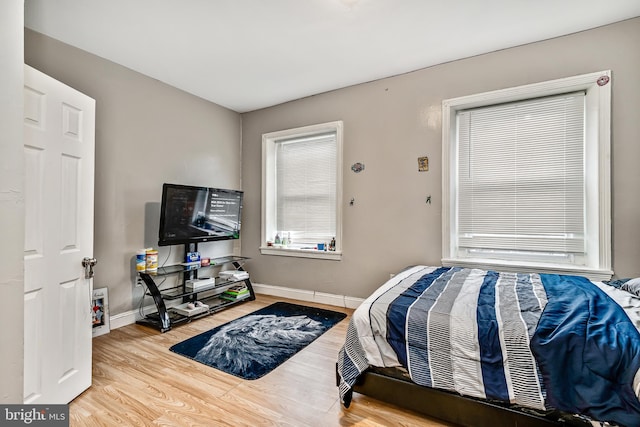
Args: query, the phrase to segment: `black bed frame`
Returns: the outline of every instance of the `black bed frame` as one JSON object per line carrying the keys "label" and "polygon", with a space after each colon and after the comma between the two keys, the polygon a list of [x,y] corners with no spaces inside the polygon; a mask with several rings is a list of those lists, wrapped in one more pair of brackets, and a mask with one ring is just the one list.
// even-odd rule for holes
{"label": "black bed frame", "polygon": [[450,423],[462,426],[483,427],[532,427],[553,426],[592,427],[591,423],[572,416],[555,412],[544,415],[538,415],[498,404],[477,399],[465,397],[454,393],[420,386],[412,382],[384,375],[378,372],[366,371],[358,380],[353,389],[355,392]]}

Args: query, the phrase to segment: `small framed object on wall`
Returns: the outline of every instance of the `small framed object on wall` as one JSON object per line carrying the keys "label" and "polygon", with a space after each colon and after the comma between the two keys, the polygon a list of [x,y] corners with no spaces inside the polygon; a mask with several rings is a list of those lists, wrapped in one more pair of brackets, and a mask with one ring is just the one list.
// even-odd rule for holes
{"label": "small framed object on wall", "polygon": [[428,156],[424,156],[422,157],[418,157],[418,171],[420,172],[424,172],[429,170]]}
{"label": "small framed object on wall", "polygon": [[92,315],[92,331],[93,337],[99,336],[110,332],[108,301],[108,288],[100,288],[98,289],[94,289],[92,296],[92,305],[91,309]]}

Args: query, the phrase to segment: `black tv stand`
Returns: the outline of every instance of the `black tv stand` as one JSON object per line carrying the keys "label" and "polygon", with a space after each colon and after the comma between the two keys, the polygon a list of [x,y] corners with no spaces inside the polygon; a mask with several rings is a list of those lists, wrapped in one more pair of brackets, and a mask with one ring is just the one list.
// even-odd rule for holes
{"label": "black tv stand", "polygon": [[[148,314],[135,323],[152,327],[164,333],[168,331],[173,327],[214,313],[235,304],[246,301],[255,300],[255,294],[249,278],[240,279],[212,277],[213,281],[205,286],[191,289],[186,286],[187,280],[197,279],[199,272],[206,271],[211,274],[219,267],[230,265],[238,272],[244,272],[243,265],[249,258],[238,256],[227,256],[211,259],[209,266],[193,265],[176,265],[160,267],[154,272],[142,272],[138,273],[148,288],[146,295],[153,297],[157,312]],[[200,301],[209,307],[192,315],[181,313],[175,308],[167,308],[164,302],[180,300],[183,305]],[[155,279],[176,274],[182,274],[181,284],[172,287],[159,289]],[[224,292],[235,286],[242,284],[247,287],[248,293],[233,299],[222,298]],[[185,253],[189,250],[185,247]]]}

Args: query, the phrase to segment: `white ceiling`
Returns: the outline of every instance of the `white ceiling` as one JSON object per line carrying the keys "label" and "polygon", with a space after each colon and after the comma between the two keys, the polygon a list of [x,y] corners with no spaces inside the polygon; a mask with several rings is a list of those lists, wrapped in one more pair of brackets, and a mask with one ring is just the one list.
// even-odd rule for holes
{"label": "white ceiling", "polygon": [[640,0],[246,0],[25,0],[25,26],[238,112],[245,112],[352,85],[400,74],[445,62],[580,31],[640,15]]}

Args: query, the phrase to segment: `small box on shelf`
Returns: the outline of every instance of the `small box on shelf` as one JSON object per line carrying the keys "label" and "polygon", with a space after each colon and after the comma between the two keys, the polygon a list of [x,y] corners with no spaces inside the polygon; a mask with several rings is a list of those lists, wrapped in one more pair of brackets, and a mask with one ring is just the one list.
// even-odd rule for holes
{"label": "small box on shelf", "polygon": [[187,316],[193,316],[207,312],[208,312],[210,306],[199,302],[194,303],[187,303],[181,304],[173,308],[174,311],[182,315]]}
{"label": "small box on shelf", "polygon": [[198,263],[201,261],[201,257],[199,252],[187,252],[185,258],[185,263]]}
{"label": "small box on shelf", "polygon": [[210,287],[216,284],[215,278],[198,278],[194,279],[186,280],[185,285],[186,289],[195,291]]}

